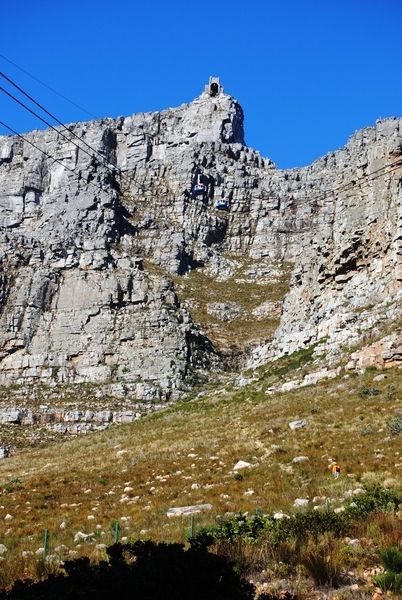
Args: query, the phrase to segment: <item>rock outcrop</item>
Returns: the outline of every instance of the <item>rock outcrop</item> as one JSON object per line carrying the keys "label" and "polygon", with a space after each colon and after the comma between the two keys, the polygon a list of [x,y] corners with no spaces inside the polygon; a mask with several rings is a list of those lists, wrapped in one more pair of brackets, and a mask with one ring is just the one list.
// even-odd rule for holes
{"label": "rock outcrop", "polygon": [[[137,399],[176,398],[196,373],[219,366],[219,359],[212,343],[179,302],[170,276],[183,275],[204,265],[212,277],[227,276],[227,255],[294,263],[291,285],[283,306],[280,326],[270,343],[256,346],[248,365],[252,366],[324,339],[334,357],[344,343],[357,343],[372,325],[370,307],[389,300],[397,313],[402,285],[402,194],[401,190],[402,120],[388,119],[353,135],[344,149],[331,153],[306,168],[283,171],[244,144],[243,110],[232,97],[224,93],[219,81],[212,79],[201,96],[188,105],[164,111],[77,124],[0,139],[0,384],[59,381],[63,383],[120,381],[129,382]],[[210,310],[226,314],[221,319],[235,319],[241,311],[232,299],[210,304]]]}

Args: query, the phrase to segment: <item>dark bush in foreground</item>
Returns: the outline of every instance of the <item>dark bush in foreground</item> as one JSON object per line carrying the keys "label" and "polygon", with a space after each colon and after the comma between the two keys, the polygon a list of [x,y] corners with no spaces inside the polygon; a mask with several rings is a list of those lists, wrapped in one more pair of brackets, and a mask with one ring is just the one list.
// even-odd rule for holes
{"label": "dark bush in foreground", "polygon": [[209,539],[205,536],[190,545],[189,549],[185,550],[183,544],[156,544],[150,541],[138,541],[132,544],[116,544],[108,548],[109,562],[103,561],[96,565],[91,565],[88,557],[64,563],[65,574],[51,575],[45,580],[35,583],[31,581],[17,581],[11,590],[0,592],[0,600],[62,600],[83,599],[112,600],[118,599],[149,600],[227,600],[253,600],[255,591],[254,586],[238,576],[224,557],[218,556],[208,552]]}

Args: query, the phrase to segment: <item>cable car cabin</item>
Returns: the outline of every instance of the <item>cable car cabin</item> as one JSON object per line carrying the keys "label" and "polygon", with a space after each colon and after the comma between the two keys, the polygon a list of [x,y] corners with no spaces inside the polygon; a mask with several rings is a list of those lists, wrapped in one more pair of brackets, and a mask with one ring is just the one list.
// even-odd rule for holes
{"label": "cable car cabin", "polygon": [[194,187],[193,190],[195,195],[204,194],[206,193],[207,189],[205,185],[201,183],[197,183]]}
{"label": "cable car cabin", "polygon": [[220,200],[215,204],[216,209],[221,210],[229,210],[229,202],[224,200]]}
{"label": "cable car cabin", "polygon": [[202,195],[206,194],[207,190],[207,186],[203,183],[201,181],[201,175],[198,175],[196,184],[194,186],[193,191],[194,195],[198,195],[202,194]]}

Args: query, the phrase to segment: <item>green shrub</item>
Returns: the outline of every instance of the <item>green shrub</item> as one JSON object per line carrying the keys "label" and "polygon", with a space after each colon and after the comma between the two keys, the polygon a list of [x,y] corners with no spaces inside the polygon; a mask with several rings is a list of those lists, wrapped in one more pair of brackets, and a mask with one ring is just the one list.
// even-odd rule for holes
{"label": "green shrub", "polygon": [[387,570],[396,573],[402,573],[402,551],[400,551],[395,547],[391,547],[384,550],[380,551],[380,558],[383,565]]}
{"label": "green shrub", "polygon": [[381,574],[373,577],[373,581],[384,593],[390,591],[396,594],[400,594],[402,591],[402,574],[396,574],[392,572]]}
{"label": "green shrub", "polygon": [[362,484],[365,491],[364,494],[354,497],[352,506],[347,506],[346,513],[352,517],[364,518],[372,513],[377,512],[392,512],[397,510],[402,503],[402,497],[401,493],[395,490],[387,489],[382,488],[379,483],[374,483],[372,484]]}
{"label": "green shrub", "polygon": [[215,543],[224,542],[232,542],[237,538],[242,538],[246,543],[251,544],[256,543],[262,532],[268,531],[274,528],[276,521],[272,518],[259,515],[254,515],[249,518],[241,513],[229,519],[224,521],[219,525],[206,528],[201,528],[195,539],[207,533],[211,535]]}
{"label": "green shrub", "polygon": [[306,540],[311,538],[317,541],[318,537],[326,533],[330,533],[336,536],[340,536],[344,535],[348,528],[349,523],[348,517],[345,513],[323,512],[311,510],[304,513],[297,513],[290,519],[283,519],[278,522],[276,535],[278,540],[289,539]]}
{"label": "green shrub", "polygon": [[365,386],[361,388],[361,389],[358,393],[359,396],[363,398],[368,397],[372,397],[381,394],[381,390],[379,388],[373,387]]}
{"label": "green shrub", "polygon": [[389,418],[386,422],[388,429],[389,433],[392,435],[397,435],[402,432],[402,418],[396,417],[391,417],[393,418]]}
{"label": "green shrub", "polygon": [[388,384],[386,387],[386,391],[385,396],[384,396],[386,400],[390,400],[394,398],[396,395],[396,389],[394,385],[392,384]]}
{"label": "green shrub", "polygon": [[384,592],[390,591],[396,594],[400,594],[402,591],[402,552],[395,547],[391,547],[380,551],[380,559],[382,564],[388,572],[379,575],[373,578],[374,583]]}
{"label": "green shrub", "polygon": [[373,428],[369,425],[368,425],[364,427],[359,431],[360,436],[372,435],[375,433]]}

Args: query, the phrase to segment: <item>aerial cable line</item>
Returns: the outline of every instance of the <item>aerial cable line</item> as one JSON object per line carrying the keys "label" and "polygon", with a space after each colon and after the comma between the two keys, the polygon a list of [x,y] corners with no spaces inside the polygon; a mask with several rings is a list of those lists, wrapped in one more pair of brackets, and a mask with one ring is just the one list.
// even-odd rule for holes
{"label": "aerial cable line", "polygon": [[[391,164],[385,165],[367,175],[362,176],[355,181],[348,182],[347,184],[342,184],[335,188],[326,190],[316,195],[307,195],[299,202],[324,199],[328,196],[334,195],[343,191],[352,186],[356,185],[360,180],[367,185],[371,181],[381,176],[381,172],[389,169],[386,174],[388,174],[402,166],[402,159],[399,159]],[[29,111],[52,129],[74,145],[76,147],[86,153],[91,158],[95,158],[84,149],[79,146],[49,123],[3,88],[0,87],[1,90]],[[5,127],[29,143],[34,146],[32,143],[16,132],[5,124]],[[61,162],[43,151],[38,148],[45,155],[58,162]],[[375,178],[371,176],[375,174]]]}
{"label": "aerial cable line", "polygon": [[[310,201],[317,200],[324,200],[326,197],[338,195],[344,191],[348,191],[348,188],[358,185],[369,185],[371,181],[375,180],[383,175],[389,174],[402,166],[402,157],[396,161],[390,164],[385,165],[368,174],[361,176],[357,179],[344,184],[340,184],[336,187],[332,189],[329,188],[315,195],[310,195],[307,193],[301,198],[299,203],[303,202],[306,200]],[[298,193],[297,189],[285,193],[291,196]],[[346,198],[353,197],[351,196],[346,196]],[[299,199],[295,198],[296,202]],[[310,183],[307,180],[306,183]]]}
{"label": "aerial cable line", "polygon": [[[4,74],[0,71],[0,75],[8,81],[22,93],[46,113],[93,152],[97,154],[102,158],[102,162],[83,148],[79,146],[72,140],[56,128],[2,87],[0,87],[0,91],[2,91],[28,111],[80,150],[84,152],[91,158],[93,158],[115,175],[116,169],[122,177],[128,177],[130,184],[134,179],[124,173],[120,168],[105,161],[104,156],[68,128],[58,119]],[[365,184],[378,177],[371,177],[375,174],[389,169],[388,173],[390,173],[402,164],[401,159],[394,163],[380,168],[367,175],[363,175],[355,180],[324,191],[315,196],[305,194],[305,199],[308,201],[323,199],[328,196],[334,195],[354,186],[359,182],[364,182]],[[11,128],[5,126],[12,132]],[[315,182],[320,181],[316,178]],[[312,183],[307,181],[305,183]]]}
{"label": "aerial cable line", "polygon": [[0,56],[2,58],[17,68],[48,89],[71,104],[75,106],[84,112],[96,119],[99,118],[94,115],[82,107],[78,105],[49,86],[13,62],[3,55],[1,53]]}
{"label": "aerial cable line", "polygon": [[[67,127],[56,117],[45,108],[10,79],[0,71],[0,75],[4,78],[42,110],[93,152],[100,156],[102,160],[101,164],[110,170],[114,176],[116,169],[122,178],[127,177],[130,183],[136,180],[125,174],[117,165],[107,162],[104,156],[98,151]],[[368,175],[364,175],[346,184],[342,184],[336,188],[329,191],[329,195],[339,192],[354,186],[360,181],[364,181],[370,177],[370,176],[387,168],[392,165],[386,165],[385,167],[381,167]],[[4,92],[39,119],[58,133],[60,133],[66,139],[71,142],[79,149],[83,151],[92,158],[96,158],[77,145],[70,139],[65,136],[46,121],[9,93],[0,86],[0,90]],[[311,200],[323,198],[326,192],[321,192],[317,197],[306,196],[306,200]],[[305,182],[314,184],[317,181],[321,181],[316,179],[311,182]],[[5,58],[8,62],[13,63],[0,54],[1,57]]]}
{"label": "aerial cable line", "polygon": [[62,132],[58,130],[52,125],[14,96],[6,90],[0,86],[0,91],[3,91],[7,95],[40,120],[69,142],[89,156],[91,158],[97,160],[98,163],[104,166],[110,170],[112,170],[108,165],[104,163],[100,163],[99,159],[98,159],[92,154],[90,154],[86,149],[79,146],[75,143]]}
{"label": "aerial cable line", "polygon": [[[60,164],[65,169],[76,175],[80,176],[79,172],[66,166],[63,162],[47,153],[32,142],[0,120],[0,125],[2,125],[21,139],[28,143],[48,158]],[[380,172],[389,168],[388,173],[402,166],[402,159],[398,159],[395,163],[380,168],[372,173],[376,175],[373,179],[379,178],[381,176]],[[289,229],[283,230],[283,233],[294,233],[296,234],[311,230],[312,226],[310,226],[301,228],[296,230]],[[100,185],[90,181],[85,184],[90,185],[103,192],[105,191]],[[312,200],[319,199],[324,197],[322,193],[320,195],[307,198],[305,199]],[[382,212],[376,212],[367,216],[373,217],[384,213]],[[344,189],[350,185],[354,185],[356,184],[351,182],[343,186]],[[341,189],[341,185],[337,190],[338,191]],[[329,195],[334,192],[329,191]],[[352,197],[351,195],[346,197]],[[362,177],[367,178],[368,176]]]}
{"label": "aerial cable line", "polygon": [[[58,163],[65,169],[76,175],[80,176],[80,173],[74,169],[72,169],[64,164],[62,161],[54,157],[47,153],[32,142],[6,124],[0,120],[0,125],[2,125],[21,139],[32,146],[48,158]],[[100,184],[96,184],[95,182],[90,181],[85,183],[87,185],[91,185],[96,188],[103,192],[107,191],[102,188]]]}
{"label": "aerial cable line", "polygon": [[94,152],[98,154],[105,161],[105,157],[95,149],[88,144],[88,143],[83,140],[67,127],[55,116],[51,113],[32,97],[10,79],[4,73],[0,72],[0,76],[4,78],[23,94],[37,106],[53,119],[60,125],[70,133]]}
{"label": "aerial cable line", "polygon": [[[333,189],[327,189],[314,195],[314,194],[305,193],[302,198],[294,196],[300,192],[296,190],[284,192],[284,195],[279,198],[281,202],[286,200],[286,196],[298,206],[304,203],[318,201],[337,197],[344,191],[348,192],[351,187],[359,185],[360,189],[364,185],[369,185],[374,180],[384,175],[389,174],[402,167],[402,158],[399,158],[397,161],[383,166],[369,174],[360,177],[354,181],[339,185]],[[312,227],[307,227],[296,231],[295,233],[306,231]],[[345,199],[354,197],[354,194],[350,194],[343,197]],[[278,194],[270,196],[270,198],[277,198]]]}
{"label": "aerial cable line", "polygon": [[[376,179],[378,177],[371,177],[375,174],[390,168],[390,172],[395,168],[397,168],[402,165],[402,158],[398,158],[395,162],[382,166],[368,174],[362,175],[358,178],[354,179],[347,183],[342,183],[335,187],[331,189],[328,188],[328,193],[333,194],[337,192],[341,192],[345,190],[349,187],[353,187],[360,182],[368,183],[367,179],[368,180]],[[308,180],[306,179],[304,183],[313,185],[323,183],[326,185],[321,179]],[[324,191],[319,193],[315,198],[321,198],[326,193],[325,189]],[[297,194],[297,190],[291,190],[287,193],[291,194],[295,191]]]}
{"label": "aerial cable line", "polygon": [[[54,93],[94,118],[97,119],[97,117],[85,109],[70,100],[43,82],[0,53],[0,57],[8,62]],[[60,121],[25,92],[10,79],[0,72],[0,74],[32,101],[62,126],[93,151],[98,154],[104,159],[102,155],[69,129]],[[364,176],[355,182],[350,182],[349,184],[345,184],[345,188],[349,185],[353,186],[358,181],[369,176]],[[122,172],[120,168],[114,165],[111,166],[118,170],[122,176],[129,176]],[[129,182],[133,181],[131,177]],[[331,192],[337,191],[336,189]],[[382,171],[382,168],[378,169]]]}
{"label": "aerial cable line", "polygon": [[[110,170],[118,170],[121,175],[121,171],[118,167],[107,162],[104,156],[98,151],[91,146],[85,141],[81,139],[78,135],[67,127],[56,117],[35,100],[21,88],[0,71],[0,75],[8,81],[17,89],[36,105],[76,138],[93,152],[100,156],[103,162],[101,163]],[[10,97],[21,104],[25,108],[45,123],[51,127],[52,126],[9,93],[4,89],[4,88],[0,88],[3,92],[7,93]],[[69,138],[65,138],[73,143],[75,143]],[[85,151],[82,147],[76,146],[80,149]]]}
{"label": "aerial cable line", "polygon": [[[118,166],[108,162],[102,154],[80,137],[73,131],[67,127],[55,116],[45,108],[9,78],[4,73],[0,72],[0,75],[10,83],[30,100],[59,124],[67,131],[88,148],[102,159],[101,164],[111,171],[114,176],[117,170],[121,178],[127,178],[127,182],[130,183],[135,180],[121,171],[121,170]],[[59,133],[61,133],[50,124],[5,90],[0,87],[0,90],[4,92],[47,125]],[[92,158],[97,158],[94,156],[90,155],[82,148],[76,144],[69,138],[63,135],[67,140],[72,142],[78,148],[82,150]]]}

